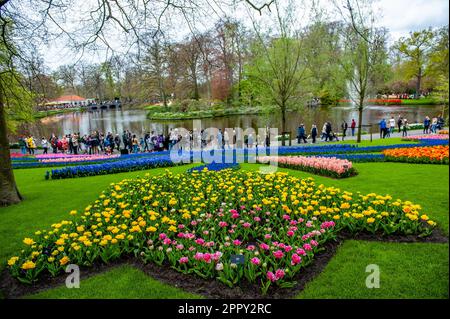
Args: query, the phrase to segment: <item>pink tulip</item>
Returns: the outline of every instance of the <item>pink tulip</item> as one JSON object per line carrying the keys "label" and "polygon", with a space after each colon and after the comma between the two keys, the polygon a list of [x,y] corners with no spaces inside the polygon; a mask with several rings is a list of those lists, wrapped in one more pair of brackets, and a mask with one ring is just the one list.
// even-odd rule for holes
{"label": "pink tulip", "polygon": [[296,265],[300,263],[302,259],[301,258],[299,255],[294,253],[292,256],[291,261],[291,265]]}
{"label": "pink tulip", "polygon": [[159,235],[159,239],[162,240],[163,240],[168,236],[164,233],[160,233]]}
{"label": "pink tulip", "polygon": [[271,282],[275,282],[277,280],[276,276],[273,272],[269,271],[267,273],[267,277]]}
{"label": "pink tulip", "polygon": [[278,269],[277,271],[276,269],[275,276],[277,280],[278,280],[283,278],[285,274],[284,270],[282,269]]}
{"label": "pink tulip", "polygon": [[260,265],[260,259],[256,257],[254,257],[251,259],[251,263],[255,265]]}
{"label": "pink tulip", "polygon": [[196,238],[195,242],[200,245],[204,245],[205,241],[201,238],[197,239]]}
{"label": "pink tulip", "polygon": [[284,253],[280,250],[276,250],[278,251],[273,252],[274,257],[278,259],[280,259],[284,257]]}
{"label": "pink tulip", "polygon": [[208,263],[210,263],[212,258],[211,254],[207,253],[203,254],[203,260]]}

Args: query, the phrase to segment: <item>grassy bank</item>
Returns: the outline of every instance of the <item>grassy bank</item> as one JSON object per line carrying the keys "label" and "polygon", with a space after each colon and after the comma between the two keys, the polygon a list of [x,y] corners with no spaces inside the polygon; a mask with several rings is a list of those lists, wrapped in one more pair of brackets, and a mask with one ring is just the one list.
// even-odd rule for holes
{"label": "grassy bank", "polygon": [[[407,99],[401,100],[401,105],[437,105],[444,104],[444,101],[436,100],[438,99],[428,98],[419,99]],[[448,103],[448,102],[449,101],[445,102]]]}
{"label": "grassy bank", "polygon": [[144,108],[148,111],[147,118],[151,120],[185,120],[194,119],[211,118],[228,116],[239,115],[255,115],[265,113],[270,111],[270,109],[261,107],[233,108],[224,108],[200,110],[185,111],[185,112],[174,111],[170,108],[166,109],[162,107],[158,106],[148,106]]}
{"label": "grassy bank", "polygon": [[33,117],[36,119],[40,119],[46,117],[55,115],[59,114],[75,112],[79,112],[85,110],[82,108],[71,108],[69,109],[63,109],[44,111],[39,111],[33,114]]}

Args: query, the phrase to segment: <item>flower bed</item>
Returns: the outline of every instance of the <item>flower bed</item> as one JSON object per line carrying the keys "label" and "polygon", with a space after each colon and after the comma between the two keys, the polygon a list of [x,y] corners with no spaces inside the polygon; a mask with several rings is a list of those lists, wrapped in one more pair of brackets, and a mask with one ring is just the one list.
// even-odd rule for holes
{"label": "flower bed", "polygon": [[348,160],[352,162],[384,162],[386,157],[382,154],[329,154],[331,155],[325,154],[325,155],[321,155],[321,157],[334,157],[340,159],[344,159]]}
{"label": "flower bed", "polygon": [[342,178],[356,175],[356,170],[352,167],[352,163],[345,159],[339,159],[335,157],[315,157],[293,156],[264,156],[258,158],[258,162],[265,163],[276,162],[279,167],[282,167],[294,169],[320,175],[336,178]]}
{"label": "flower bed", "polygon": [[165,156],[164,157],[152,158],[142,158],[134,160],[130,159],[128,160],[104,163],[98,164],[88,165],[74,166],[51,170],[51,173],[47,172],[46,178],[57,179],[62,179],[69,178],[90,176],[110,174],[139,170],[151,169],[152,168],[175,166],[175,164],[171,161],[169,157]]}
{"label": "flower bed", "polygon": [[301,179],[281,173],[263,175],[256,172],[229,170],[217,172],[194,172],[190,174],[167,174],[134,179],[129,179],[113,184],[79,215],[74,210],[70,214],[74,217],[51,225],[50,229],[39,231],[23,240],[24,247],[7,261],[11,275],[22,281],[30,284],[46,274],[55,276],[63,272],[68,263],[83,266],[105,263],[134,253],[144,261],[173,268],[180,272],[199,276],[206,279],[217,279],[231,287],[246,281],[259,286],[263,294],[273,285],[287,288],[293,286],[297,274],[310,263],[325,243],[336,238],[338,232],[343,231],[353,234],[364,232],[379,234],[415,234],[421,236],[430,235],[435,224],[424,214],[420,213],[421,207],[408,201],[396,200],[388,195],[350,193],[337,188],[316,185],[313,179]]}
{"label": "flower bed", "polygon": [[406,141],[409,140],[447,140],[449,139],[449,135],[439,134],[432,134],[428,135],[419,135],[409,136],[401,139]]}
{"label": "flower bed", "polygon": [[117,154],[113,155],[83,155],[79,156],[63,157],[55,157],[57,158],[50,157],[44,158],[36,156],[39,160],[39,162],[44,163],[62,163],[60,162],[69,163],[75,162],[92,161],[98,161],[105,160],[116,159],[121,156]]}
{"label": "flower bed", "polygon": [[440,134],[449,135],[449,131],[447,130],[441,130],[437,132],[439,133],[437,134]]}
{"label": "flower bed", "polygon": [[385,156],[386,161],[393,161],[413,163],[438,164],[449,164],[449,145],[446,146],[417,147],[413,148],[400,148],[382,151]]}
{"label": "flower bed", "polygon": [[196,172],[214,171],[218,171],[226,169],[238,169],[240,164],[236,163],[212,163],[210,164],[203,165],[196,167],[192,168],[188,170],[189,173]]}
{"label": "flower bed", "polygon": [[27,159],[31,157],[33,155],[19,153],[15,152],[11,152],[10,155],[11,159]]}

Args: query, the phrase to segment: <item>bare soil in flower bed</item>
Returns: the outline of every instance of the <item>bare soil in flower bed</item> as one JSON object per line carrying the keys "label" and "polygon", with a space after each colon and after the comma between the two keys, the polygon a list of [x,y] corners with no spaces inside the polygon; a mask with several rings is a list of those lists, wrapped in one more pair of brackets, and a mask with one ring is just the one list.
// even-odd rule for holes
{"label": "bare soil in flower bed", "polygon": [[[194,275],[180,273],[167,266],[160,266],[153,263],[145,264],[138,258],[131,256],[125,256],[107,264],[97,263],[90,267],[80,266],[80,278],[85,279],[125,264],[134,266],[153,278],[183,290],[210,298],[231,299],[229,298],[251,299],[268,298],[278,299],[294,297],[305,288],[306,284],[320,274],[335,254],[339,246],[347,239],[371,241],[391,242],[448,243],[448,238],[439,229],[435,229],[431,235],[424,238],[420,238],[414,235],[389,235],[361,233],[356,235],[344,232],[339,233],[336,241],[329,242],[322,246],[323,250],[315,255],[311,263],[298,273],[295,279],[297,283],[293,288],[282,288],[271,286],[266,296],[262,296],[258,285],[251,285],[244,279],[239,286],[231,288],[216,280],[206,280]],[[18,298],[60,286],[64,285],[68,274],[63,274],[53,277],[48,274],[42,276],[38,282],[32,285],[28,285],[21,283],[10,275],[9,271],[5,268],[0,275],[0,298]]]}

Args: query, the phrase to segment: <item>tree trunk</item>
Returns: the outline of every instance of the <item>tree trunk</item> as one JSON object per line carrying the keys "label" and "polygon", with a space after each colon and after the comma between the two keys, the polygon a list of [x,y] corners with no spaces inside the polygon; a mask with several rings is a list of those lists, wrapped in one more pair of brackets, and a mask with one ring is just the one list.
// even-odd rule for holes
{"label": "tree trunk", "polygon": [[361,142],[362,124],[363,106],[363,100],[361,100],[358,109],[358,126],[357,139],[357,143],[359,143]]}
{"label": "tree trunk", "polygon": [[197,80],[197,76],[194,74],[193,78],[194,90],[193,99],[195,100],[199,100],[200,96],[199,97],[199,92]]}
{"label": "tree trunk", "polygon": [[419,68],[417,77],[416,90],[415,98],[418,99],[420,95],[421,84],[422,76],[422,69],[420,66]]}
{"label": "tree trunk", "polygon": [[0,206],[6,206],[20,202],[22,198],[17,188],[11,165],[9,143],[7,136],[7,127],[3,91],[0,87]]}
{"label": "tree trunk", "polygon": [[158,83],[159,84],[159,88],[161,99],[162,97],[163,105],[166,109],[168,105],[167,103],[167,100],[166,93],[164,89],[164,85],[162,80],[160,77]]}
{"label": "tree trunk", "polygon": [[285,117],[286,110],[284,106],[282,108],[282,130],[281,134],[282,138],[282,146],[285,146],[285,142],[284,135],[283,135],[286,130],[286,115]]}

